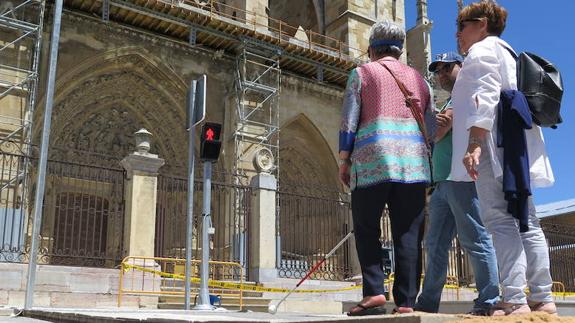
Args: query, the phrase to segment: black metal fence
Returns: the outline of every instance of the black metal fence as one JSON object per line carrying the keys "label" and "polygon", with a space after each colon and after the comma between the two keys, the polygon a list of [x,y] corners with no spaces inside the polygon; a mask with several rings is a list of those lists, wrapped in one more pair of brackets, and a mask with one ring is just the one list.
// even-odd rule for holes
{"label": "black metal fence", "polygon": [[[248,258],[248,225],[251,203],[251,189],[252,188],[218,181],[213,181],[212,185],[211,196],[212,223],[216,233],[211,238],[211,260],[239,262],[244,267]],[[185,258],[187,218],[187,191],[188,179],[183,177],[160,175],[158,179],[158,186],[156,222],[155,255],[159,257]],[[195,223],[194,228],[201,229],[202,217],[202,180],[196,179],[194,185],[194,215]],[[201,259],[201,239],[194,230],[192,238],[192,258]]]}
{"label": "black metal fence", "polygon": [[[124,213],[124,170],[117,168],[107,168],[60,161],[48,160],[40,238],[39,263],[96,267],[113,267],[119,263],[124,255],[123,243]],[[34,200],[37,172],[37,159],[23,155],[0,152],[0,262],[27,262],[31,237]]]}
{"label": "black metal fence", "polygon": [[[278,255],[279,260],[277,265],[280,277],[291,278],[301,278],[337,244],[352,228],[351,213],[349,195],[323,188],[281,184],[281,189],[277,192],[278,206],[278,213],[276,229],[280,251]],[[311,279],[334,280],[342,280],[349,277],[352,273],[350,254],[351,242],[349,240],[312,275]]]}
{"label": "black metal fence", "polygon": [[548,243],[551,269],[551,274],[553,281],[562,282],[567,292],[575,292],[575,225],[571,225],[551,222],[542,222],[541,225]]}

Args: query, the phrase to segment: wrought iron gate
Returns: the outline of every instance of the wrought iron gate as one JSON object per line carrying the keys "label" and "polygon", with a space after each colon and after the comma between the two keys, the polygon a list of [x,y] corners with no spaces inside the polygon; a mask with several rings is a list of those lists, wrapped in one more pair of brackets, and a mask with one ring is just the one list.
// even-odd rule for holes
{"label": "wrought iron gate", "polygon": [[[124,214],[124,170],[117,168],[108,168],[61,161],[49,160],[47,166],[46,186],[40,235],[39,263],[96,267],[114,267],[124,256],[123,242]],[[37,159],[23,155],[0,152],[0,262],[27,262],[32,225],[31,220],[37,170]]]}
{"label": "wrought iron gate", "polygon": [[[248,223],[250,211],[251,188],[223,182],[215,181],[212,184],[211,198],[212,210],[211,216],[215,233],[211,238],[211,260],[220,261],[229,261],[238,262],[244,267],[248,258]],[[160,175],[158,179],[158,188],[156,222],[155,257],[185,258],[187,211],[187,191],[188,179],[183,177]],[[196,179],[194,186],[194,206],[195,228],[200,228],[202,212],[202,181]],[[201,259],[201,242],[194,230],[192,241],[193,248],[192,257],[196,259]]]}

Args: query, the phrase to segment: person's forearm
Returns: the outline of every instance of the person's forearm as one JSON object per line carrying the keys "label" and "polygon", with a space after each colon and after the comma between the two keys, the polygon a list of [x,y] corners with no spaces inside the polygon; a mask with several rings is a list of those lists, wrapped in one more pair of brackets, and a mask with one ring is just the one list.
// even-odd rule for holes
{"label": "person's forearm", "polygon": [[340,151],[339,154],[339,159],[342,160],[349,160],[350,158],[350,152],[348,151]]}
{"label": "person's forearm", "polygon": [[438,127],[436,131],[435,137],[434,139],[435,143],[439,142],[440,140],[444,138],[446,134],[450,131],[451,127],[452,126],[447,126],[445,127]]}
{"label": "person's forearm", "polygon": [[484,142],[488,132],[490,132],[488,130],[478,127],[471,127],[469,133],[469,140],[468,145],[480,145]]}

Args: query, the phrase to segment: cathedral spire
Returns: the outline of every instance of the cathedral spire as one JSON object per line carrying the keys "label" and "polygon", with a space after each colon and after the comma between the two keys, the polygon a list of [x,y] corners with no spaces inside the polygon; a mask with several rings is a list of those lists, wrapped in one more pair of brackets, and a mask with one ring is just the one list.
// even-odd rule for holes
{"label": "cathedral spire", "polygon": [[425,24],[429,22],[427,11],[427,0],[418,0],[417,3],[417,23],[418,25],[423,24]]}

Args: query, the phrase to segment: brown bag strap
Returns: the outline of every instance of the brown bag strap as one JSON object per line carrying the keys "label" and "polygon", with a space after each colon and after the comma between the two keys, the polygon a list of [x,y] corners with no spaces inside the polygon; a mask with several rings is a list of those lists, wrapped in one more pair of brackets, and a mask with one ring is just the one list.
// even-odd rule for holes
{"label": "brown bag strap", "polygon": [[378,62],[389,72],[396,82],[399,88],[404,95],[406,104],[410,109],[412,113],[418,124],[420,130],[424,138],[428,152],[429,157],[431,152],[430,142],[427,133],[424,121],[424,117],[421,109],[418,109],[418,105],[416,101],[412,98],[412,94],[403,83],[396,76],[387,65],[380,61]]}
{"label": "brown bag strap", "polygon": [[410,109],[412,113],[418,124],[420,130],[424,138],[425,144],[427,149],[427,153],[428,161],[430,168],[430,173],[431,181],[433,184],[433,170],[431,152],[431,145],[427,133],[424,121],[424,118],[422,110],[418,108],[418,103],[413,99],[412,94],[403,83],[396,76],[387,65],[380,61],[378,62],[389,72],[396,82],[399,88],[404,95],[406,104]]}

